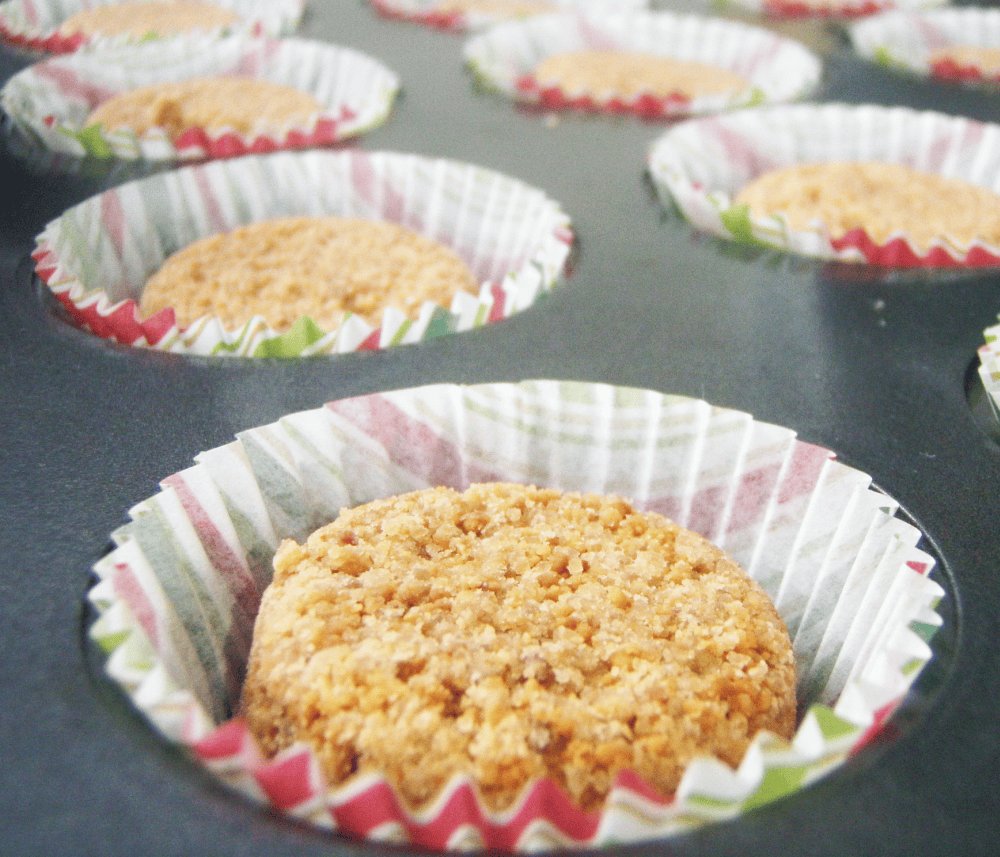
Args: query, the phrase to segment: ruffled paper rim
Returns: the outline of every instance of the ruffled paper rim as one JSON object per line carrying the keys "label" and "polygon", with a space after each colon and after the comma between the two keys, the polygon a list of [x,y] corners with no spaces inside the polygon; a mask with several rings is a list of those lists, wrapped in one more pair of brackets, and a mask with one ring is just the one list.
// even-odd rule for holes
{"label": "ruffled paper rim", "polygon": [[[441,11],[442,0],[368,0],[374,10],[384,18],[418,24],[447,32],[460,33],[479,30],[508,20],[523,20],[533,17],[532,13],[519,16],[506,16],[500,13],[491,13],[479,11]],[[648,8],[649,0],[548,0],[557,8],[567,11],[578,10],[610,12],[632,10],[642,10]],[[550,10],[546,10],[536,14],[545,14]]]}
{"label": "ruffled paper rim", "polygon": [[[832,452],[797,440],[792,431],[689,398],[581,382],[529,381],[518,384],[435,385],[341,400],[241,434],[235,442],[198,455],[196,465],[163,480],[161,492],[130,510],[131,522],[112,534],[117,547],[94,567],[99,580],[88,595],[98,614],[89,634],[107,654],[106,671],[164,736],[249,799],[312,823],[367,839],[442,849],[488,848],[521,851],[648,841],[739,815],[801,789],[864,747],[880,732],[931,655],[928,642],[942,622],[934,609],[944,591],[927,576],[935,561],[916,547],[920,531],[895,517],[896,503],[873,489],[867,475],[837,462]],[[469,781],[458,777],[421,813],[406,811],[383,778],[370,773],[329,791],[310,750],[297,745],[266,761],[240,721],[228,716],[222,695],[238,693],[238,664],[192,672],[168,653],[215,646],[220,662],[238,638],[245,648],[260,592],[268,581],[270,557],[283,537],[300,539],[344,506],[431,484],[464,485],[493,478],[529,481],[570,490],[608,492],[630,480],[638,507],[661,509],[725,547],[770,594],[792,632],[799,668],[800,699],[813,699],[792,743],[761,733],[736,771],[709,757],[691,763],[676,794],[667,800],[627,771],[620,775],[603,813],[582,813],[551,781],[532,783],[513,808],[503,814],[486,811]],[[594,449],[614,440],[627,466],[594,471]],[[533,445],[556,444],[542,461],[527,453]]]}
{"label": "ruffled paper rim", "polygon": [[979,377],[987,394],[994,418],[1000,421],[1000,323],[984,329],[984,343],[978,350],[978,356],[980,363],[978,370]]}
{"label": "ruffled paper rim", "polygon": [[823,0],[819,2],[810,2],[810,0],[722,0],[724,6],[731,5],[758,13],[770,18],[780,19],[827,18],[842,20],[858,19],[895,10],[932,8],[944,4],[949,0]]}
{"label": "ruffled paper rim", "polygon": [[958,247],[944,237],[922,253],[901,231],[882,244],[875,241],[862,229],[853,229],[835,240],[818,220],[808,230],[792,230],[781,216],[751,217],[747,206],[732,204],[733,194],[747,182],[769,169],[797,162],[832,160],[884,160],[953,176],[1000,192],[1000,125],[911,108],[829,103],[818,105],[805,104],[748,109],[706,119],[692,119],[674,126],[652,143],[646,167],[663,204],[675,204],[693,225],[720,237],[751,246],[775,248],[822,260],[870,264],[888,268],[980,268],[1000,265],[1000,249],[977,240],[967,248]]}
{"label": "ruffled paper rim", "polygon": [[983,84],[1000,82],[1000,73],[989,72],[974,63],[960,63],[950,59],[933,61],[931,56],[935,50],[960,45],[1000,48],[1000,10],[991,8],[966,7],[937,9],[920,12],[895,12],[877,16],[852,25],[847,32],[856,53],[863,58],[888,68],[906,71],[920,76],[958,83]]}
{"label": "ruffled paper rim", "polygon": [[[85,51],[44,60],[13,75],[0,91],[0,105],[29,145],[72,158],[143,160],[150,163],[221,158],[334,144],[379,126],[388,116],[401,84],[397,75],[377,60],[354,49],[294,38],[268,39],[236,35],[223,38],[176,37],[164,44],[131,46],[103,51],[98,55]],[[151,83],[222,74],[239,74],[290,86],[313,95],[324,107],[308,125],[283,129],[261,128],[249,136],[229,130],[211,132],[192,126],[175,143],[159,128],[141,136],[125,130],[110,132],[99,125],[84,126],[72,119],[81,103],[84,116],[96,106],[95,92],[102,93],[101,98]],[[107,75],[107,68],[123,68],[120,78]]]}
{"label": "ruffled paper rim", "polygon": [[[89,38],[81,34],[63,36],[57,31],[61,24],[73,14],[91,5],[81,0],[4,0],[0,5],[0,38],[12,45],[24,49],[48,53],[69,53],[81,50],[98,50],[157,39],[153,34],[148,34],[140,40],[127,36]],[[207,35],[219,36],[238,33],[256,36],[276,37],[293,33],[300,23],[305,10],[305,0],[210,0],[218,5],[236,12],[244,19],[235,25],[206,31]],[[170,39],[176,36],[170,35],[161,38]]]}
{"label": "ruffled paper rim", "polygon": [[[246,156],[195,165],[122,184],[71,208],[49,224],[36,240],[35,270],[76,325],[101,337],[132,346],[192,355],[290,358],[384,348],[477,328],[528,308],[564,276],[573,238],[569,218],[559,205],[538,189],[503,174],[467,163],[410,154],[349,149],[335,152],[317,150]],[[358,316],[347,313],[336,330],[327,330],[305,315],[285,333],[274,331],[260,315],[229,331],[214,316],[204,316],[181,330],[171,307],[142,318],[134,298],[113,299],[101,284],[111,277],[134,277],[136,290],[162,262],[166,247],[182,247],[196,238],[251,221],[293,213],[338,214],[389,219],[446,243],[453,238],[456,252],[468,261],[482,284],[478,296],[457,292],[449,309],[426,301],[415,320],[390,307],[376,329]],[[458,223],[449,224],[444,217],[453,210],[465,213]],[[179,207],[172,219],[162,200]],[[479,217],[478,232],[470,238],[468,229]],[[322,195],[316,192],[318,176],[326,183]],[[446,230],[463,227],[464,236],[450,235]],[[428,199],[411,196],[423,189]],[[195,236],[177,231],[201,230]],[[163,232],[154,242],[151,230]]]}
{"label": "ruffled paper rim", "polygon": [[[715,112],[760,104],[796,100],[818,85],[822,69],[819,58],[800,43],[762,28],[738,22],[692,14],[661,12],[639,12],[626,14],[547,14],[495,26],[467,41],[462,52],[478,83],[515,101],[555,110],[576,110],[664,119]],[[646,92],[628,99],[597,100],[585,92],[567,91],[557,86],[545,86],[534,77],[533,71],[546,56],[579,49],[615,49],[632,50],[719,66],[747,78],[749,85],[741,91],[693,97],[678,92],[665,97]]]}

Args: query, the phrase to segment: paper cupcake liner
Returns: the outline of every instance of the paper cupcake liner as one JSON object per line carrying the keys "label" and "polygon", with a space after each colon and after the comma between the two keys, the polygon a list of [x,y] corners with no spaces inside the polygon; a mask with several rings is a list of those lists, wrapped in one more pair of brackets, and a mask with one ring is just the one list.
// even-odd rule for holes
{"label": "paper cupcake liner", "polygon": [[[292,152],[236,158],[177,169],[121,185],[75,206],[50,223],[36,241],[35,269],[77,324],[97,335],[131,345],[185,354],[289,357],[387,347],[478,327],[525,309],[559,280],[568,258],[572,237],[567,214],[541,191],[505,175],[470,164],[400,153],[349,150]],[[323,330],[309,317],[301,317],[287,333],[277,333],[258,315],[236,330],[226,330],[217,318],[206,315],[181,330],[170,307],[144,319],[136,306],[145,283],[169,254],[201,238],[256,221],[295,215],[333,215],[393,221],[453,249],[469,266],[481,288],[478,297],[459,292],[448,309],[426,301],[417,320],[406,319],[397,309],[386,309],[379,329],[348,313],[335,331]]]}
{"label": "paper cupcake liner", "polygon": [[[756,104],[794,100],[813,89],[821,77],[820,59],[799,43],[762,28],[717,18],[661,12],[628,14],[578,15],[560,14],[535,16],[523,21],[500,24],[466,42],[464,58],[480,82],[515,100],[555,109],[567,108],[616,113],[624,112],[658,118],[672,118],[693,114],[710,113]],[[663,98],[648,92],[634,98],[597,101],[586,93],[567,91],[540,83],[534,76],[535,67],[548,56],[583,49],[616,49],[633,51],[714,65],[739,75],[750,83],[745,89],[736,92],[689,97],[679,93]]]}
{"label": "paper cupcake liner", "polygon": [[967,7],[931,10],[923,12],[897,12],[880,15],[852,25],[848,32],[853,47],[860,56],[883,65],[938,79],[975,83],[986,82],[1000,82],[1000,73],[971,63],[934,59],[934,53],[943,49],[963,46],[1000,48],[1000,10],[989,8]]}
{"label": "paper cupcake liner", "polygon": [[723,7],[730,5],[774,18],[807,18],[812,17],[842,19],[857,19],[894,10],[916,10],[930,8],[945,4],[948,0],[722,0]]}
{"label": "paper cupcake liner", "polygon": [[[393,19],[409,21],[448,31],[461,32],[480,29],[506,20],[531,18],[533,14],[521,14],[506,12],[499,8],[491,10],[458,10],[448,9],[448,0],[370,0],[372,7],[382,16]],[[537,14],[544,14],[552,11],[605,12],[617,12],[643,10],[649,7],[649,0],[542,0],[551,8],[544,8]]]}
{"label": "paper cupcake liner", "polygon": [[648,157],[648,172],[664,204],[674,203],[692,224],[715,235],[749,244],[774,247],[821,259],[867,263],[898,268],[995,266],[1000,263],[1000,249],[976,240],[970,247],[959,247],[945,237],[921,253],[902,231],[880,245],[859,228],[836,240],[820,222],[805,230],[792,230],[781,216],[751,217],[746,205],[734,205],[732,199],[742,186],[766,171],[799,162],[845,161],[884,161],[960,179],[1000,193],[1000,126],[964,118],[900,107],[826,104],[747,109],[709,118],[688,120],[668,130],[652,145]]}
{"label": "paper cupcake liner", "polygon": [[995,418],[1000,420],[1000,324],[987,328],[984,332],[984,345],[980,347],[978,354],[980,360],[979,375]]}
{"label": "paper cupcake liner", "polygon": [[[121,0],[4,0],[0,5],[0,38],[12,45],[31,50],[53,53],[67,53],[82,49],[105,48],[149,40],[154,35],[148,34],[140,40],[127,36],[112,36],[91,38],[78,34],[67,36],[59,33],[59,27],[74,14],[87,8],[99,5],[110,5]],[[275,37],[292,33],[298,26],[304,12],[304,0],[211,0],[215,5],[233,11],[242,20],[236,25],[211,31],[212,35],[236,33]]]}
{"label": "paper cupcake liner", "polygon": [[[431,848],[533,850],[642,841],[738,815],[804,787],[865,745],[892,713],[931,654],[927,641],[942,621],[933,608],[944,593],[928,576],[934,560],[916,547],[921,533],[895,516],[898,504],[872,488],[869,476],[837,462],[831,451],[797,440],[793,431],[700,401],[642,390],[574,382],[532,381],[519,384],[435,385],[341,400],[241,434],[235,442],[197,455],[195,465],[163,480],[161,492],[130,510],[130,522],[112,534],[116,548],[98,563],[90,598],[99,614],[89,633],[107,653],[107,671],[166,738],[181,745],[225,782],[249,798],[315,823],[371,840],[407,842]],[[270,760],[263,758],[234,712],[260,594],[270,579],[272,555],[283,538],[301,540],[344,508],[426,486],[462,487],[488,480],[506,480],[583,492],[616,493],[699,532],[726,549],[769,593],[790,630],[797,661],[802,722],[792,743],[760,733],[736,771],[708,756],[691,762],[674,796],[659,795],[630,772],[621,773],[602,813],[581,813],[550,780],[536,782],[503,814],[484,809],[471,782],[457,776],[422,813],[407,813],[382,777],[369,772],[337,788],[328,788],[308,747],[294,746]]]}
{"label": "paper cupcake liner", "polygon": [[[72,54],[41,61],[14,75],[0,91],[0,103],[18,132],[40,148],[77,158],[113,158],[170,161],[225,157],[336,143],[385,122],[400,85],[397,75],[376,60],[353,49],[298,39],[274,39],[234,36],[221,39],[206,37],[179,37],[163,43]],[[248,136],[229,130],[211,132],[192,126],[175,143],[161,128],[142,135],[123,130],[111,131],[85,122],[92,111],[107,98],[144,86],[211,76],[237,76],[279,83],[310,95],[323,107],[306,126],[296,127],[259,126]]]}

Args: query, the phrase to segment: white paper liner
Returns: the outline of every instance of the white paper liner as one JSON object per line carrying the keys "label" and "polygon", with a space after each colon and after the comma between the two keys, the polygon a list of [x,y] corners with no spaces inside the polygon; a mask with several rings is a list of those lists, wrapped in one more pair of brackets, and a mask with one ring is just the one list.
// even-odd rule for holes
{"label": "white paper liner", "polygon": [[[649,391],[576,382],[530,381],[519,384],[434,385],[337,401],[240,434],[235,442],[197,455],[196,464],[162,481],[162,491],[129,511],[132,521],[112,534],[117,547],[94,567],[100,581],[89,595],[99,614],[90,634],[108,653],[107,670],[168,740],[185,745],[218,776],[251,799],[270,803],[297,816],[374,840],[410,841],[436,848],[492,847],[519,850],[629,842],[659,837],[740,813],[798,789],[837,765],[879,729],[931,655],[927,641],[942,621],[933,609],[943,592],[927,575],[934,561],[916,547],[920,532],[894,516],[898,504],[872,488],[870,476],[837,462],[832,452],[795,439],[794,432],[706,402]],[[498,479],[586,492],[617,493],[699,532],[729,551],[770,594],[790,629],[798,665],[800,709],[809,708],[792,743],[761,733],[736,771],[709,757],[690,766],[670,803],[630,777],[620,778],[601,817],[559,811],[552,793],[533,785],[513,810],[494,816],[477,806],[473,788],[458,778],[428,810],[402,815],[384,781],[371,772],[329,793],[309,751],[298,745],[265,762],[237,719],[222,723],[234,708],[259,596],[269,580],[271,556],[283,538],[301,540],[345,507],[435,484],[463,488],[471,483]]]}
{"label": "white paper liner", "polygon": [[[228,156],[339,142],[385,122],[400,85],[397,75],[372,57],[349,48],[295,38],[270,39],[237,35],[220,39],[209,37],[180,37],[160,43],[114,48],[98,52],[78,52],[41,61],[12,76],[0,91],[0,104],[18,131],[35,145],[51,152],[76,157],[139,159],[150,161],[176,161]],[[203,77],[223,76],[251,78],[287,86],[312,96],[322,108],[305,126],[270,126],[260,123],[249,136],[229,129],[208,134],[198,128],[174,142],[159,128],[141,136],[126,130],[112,131],[85,123],[89,115],[103,100],[140,87]]]}
{"label": "white paper liner", "polygon": [[721,0],[722,9],[730,5],[770,17],[783,18],[800,18],[813,17],[843,19],[853,19],[895,10],[919,10],[945,5],[949,0]]}
{"label": "white paper liner", "polygon": [[[148,35],[138,40],[128,35],[101,36],[88,39],[79,37],[67,38],[58,33],[59,27],[73,15],[85,9],[101,5],[112,5],[122,0],[4,0],[0,5],[0,38],[12,44],[30,49],[61,53],[81,49],[100,49],[148,40]],[[304,0],[209,0],[216,5],[239,15],[240,21],[234,25],[210,31],[212,35],[239,33],[275,37],[290,34],[298,27],[305,9]]]}
{"label": "white paper liner", "polygon": [[[50,223],[36,241],[36,270],[78,324],[99,335],[132,345],[188,354],[286,357],[384,347],[477,327],[525,309],[557,282],[564,270],[572,239],[568,218],[559,205],[537,189],[508,176],[471,164],[404,153],[316,150],[234,158],[186,167],[127,183],[78,204]],[[142,319],[135,305],[147,280],[169,254],[198,239],[255,221],[295,215],[333,215],[392,221],[452,248],[468,264],[481,288],[477,297],[459,292],[448,309],[426,301],[415,321],[389,307],[376,331],[357,315],[346,315],[337,330],[326,331],[304,318],[287,333],[277,333],[258,315],[236,330],[226,330],[215,316],[206,316],[179,330],[169,309]]]}
{"label": "white paper liner", "polygon": [[935,73],[930,57],[935,51],[960,46],[1000,48],[1000,9],[971,7],[937,9],[920,12],[893,12],[877,16],[852,24],[847,31],[854,50],[864,58],[888,67],[901,69],[923,76],[943,76]]}
{"label": "white paper liner", "polygon": [[648,152],[648,172],[664,204],[674,203],[694,226],[728,239],[780,248],[815,258],[901,267],[958,267],[1000,264],[1000,249],[979,241],[961,248],[944,236],[926,252],[919,252],[901,231],[879,246],[863,234],[850,233],[841,240],[832,239],[827,229],[817,221],[804,230],[791,229],[780,215],[764,217],[750,216],[745,206],[733,206],[732,198],[745,184],[768,170],[800,162],[845,161],[884,161],[963,180],[1000,193],[1000,125],[902,107],[833,104],[811,105],[804,104],[750,109],[680,123],[661,135]]}
{"label": "white paper liner", "polygon": [[[820,59],[799,43],[762,28],[720,18],[664,12],[642,12],[630,14],[538,15],[521,21],[500,24],[466,41],[463,57],[480,81],[517,101],[539,104],[587,101],[590,109],[626,109],[632,112],[669,117],[716,112],[750,105],[794,100],[813,90],[821,76]],[[535,85],[529,85],[536,66],[548,56],[585,49],[627,50],[714,65],[743,77],[750,83],[743,90],[685,98],[653,99],[649,93],[629,104],[595,104],[582,93],[551,93],[550,98]]]}
{"label": "white paper liner", "polygon": [[980,347],[978,354],[980,360],[979,373],[980,378],[988,397],[994,416],[1000,421],[1000,324],[985,328],[984,335],[984,345]]}
{"label": "white paper liner", "polygon": [[[451,31],[473,31],[507,20],[528,18],[533,16],[504,13],[501,9],[485,10],[449,11],[441,7],[446,6],[446,0],[370,0],[372,6],[381,14],[387,17],[411,21]],[[648,9],[649,0],[546,0],[553,9],[545,9],[540,14],[556,11],[579,12],[621,12]]]}

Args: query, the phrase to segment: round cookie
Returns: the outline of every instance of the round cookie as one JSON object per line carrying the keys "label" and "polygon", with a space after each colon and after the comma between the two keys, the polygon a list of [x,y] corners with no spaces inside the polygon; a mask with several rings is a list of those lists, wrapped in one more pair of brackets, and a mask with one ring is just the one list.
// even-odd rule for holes
{"label": "round cookie", "polygon": [[606,101],[612,98],[634,99],[646,93],[662,98],[680,95],[690,98],[745,89],[748,85],[745,79],[717,66],[627,50],[606,50],[590,49],[553,54],[540,61],[532,75],[544,87],[554,86],[569,94],[586,94],[598,101]]}
{"label": "round cookie", "polygon": [[201,0],[128,0],[124,2],[90,7],[77,12],[61,24],[58,31],[65,36],[79,34],[90,37],[107,36],[129,36],[140,38],[149,34],[165,35],[182,33],[200,30],[208,31],[232,24],[240,19],[234,12]]}
{"label": "round cookie", "polygon": [[784,625],[767,596],[727,555],[700,536],[655,513],[637,511],[618,497],[580,494],[507,483],[485,483],[460,492],[446,488],[425,489],[346,510],[333,522],[313,533],[303,546],[286,540],[274,558],[274,579],[262,597],[242,698],[242,715],[268,755],[301,740],[311,745],[330,784],[340,784],[358,772],[381,772],[409,807],[423,807],[455,774],[470,776],[491,809],[507,809],[528,782],[551,776],[585,811],[599,808],[620,770],[629,769],[669,796],[692,757],[709,753],[737,766],[753,736],[763,728],[791,738],[796,715],[794,658]]}
{"label": "round cookie", "polygon": [[151,85],[123,92],[101,103],[88,117],[86,126],[100,125],[109,130],[128,129],[141,136],[155,128],[163,129],[173,141],[190,128],[200,128],[210,133],[230,131],[249,137],[261,128],[285,128],[304,125],[323,108],[312,96],[290,87],[262,79],[231,77],[210,77]]}
{"label": "round cookie", "polygon": [[147,282],[140,299],[140,311],[147,316],[168,307],[174,308],[178,326],[184,327],[204,315],[213,315],[231,328],[239,327],[255,315],[261,315],[275,331],[287,331],[298,318],[308,316],[327,331],[337,329],[347,311],[358,315],[377,327],[385,308],[392,305],[413,319],[427,300],[447,307],[459,289],[476,295],[479,286],[465,262],[452,250],[395,223],[329,216],[311,217],[302,216],[258,221],[226,233],[203,238],[172,254]]}
{"label": "round cookie", "polygon": [[993,246],[1000,246],[1000,196],[990,190],[956,179],[919,171],[898,164],[866,162],[820,162],[796,164],[765,172],[741,189],[734,198],[734,203],[747,205],[753,215],[761,217],[780,214],[792,229],[807,229],[811,221],[820,220],[835,239],[860,226],[875,242],[884,244],[896,233],[903,232],[919,250],[926,251],[934,241],[947,236],[958,248],[967,248],[978,238]]}

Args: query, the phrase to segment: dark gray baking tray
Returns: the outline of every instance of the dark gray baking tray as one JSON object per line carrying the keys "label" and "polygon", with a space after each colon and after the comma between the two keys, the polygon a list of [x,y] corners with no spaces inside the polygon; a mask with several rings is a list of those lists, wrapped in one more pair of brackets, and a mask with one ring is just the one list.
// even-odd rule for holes
{"label": "dark gray baking tray", "polygon": [[[429,382],[481,382],[551,376],[637,386],[702,398],[790,428],[873,476],[923,531],[948,594],[934,659],[883,740],[805,791],[732,823],[710,826],[689,835],[620,850],[641,855],[971,855],[1000,853],[1000,645],[1000,461],[995,426],[976,381],[976,350],[1000,311],[1000,273],[889,276],[872,269],[825,265],[780,254],[743,251],[699,235],[657,203],[643,175],[646,148],[665,126],[631,119],[567,116],[553,126],[499,98],[475,92],[460,62],[461,37],[379,18],[359,0],[312,0],[301,34],[361,48],[398,71],[405,91],[387,125],[362,139],[362,146],[446,156],[480,163],[537,185],[566,207],[580,240],[576,269],[566,285],[518,316],[480,330],[378,352],[291,361],[183,358],[114,346],[64,324],[30,274],[33,238],[50,218],[109,183],[99,169],[73,177],[40,174],[9,153],[0,159],[0,529],[3,554],[0,570],[0,854],[21,857],[105,855],[364,855],[393,849],[362,845],[270,816],[218,786],[158,738],[103,675],[100,660],[85,642],[89,570],[132,505],[156,492],[158,480],[188,465],[197,452],[229,442],[235,432],[335,398]],[[856,60],[834,29],[810,23],[796,29],[828,50],[820,99],[904,104],[1000,121],[1000,95],[892,74]],[[5,50],[0,67],[5,78],[29,59]]]}

